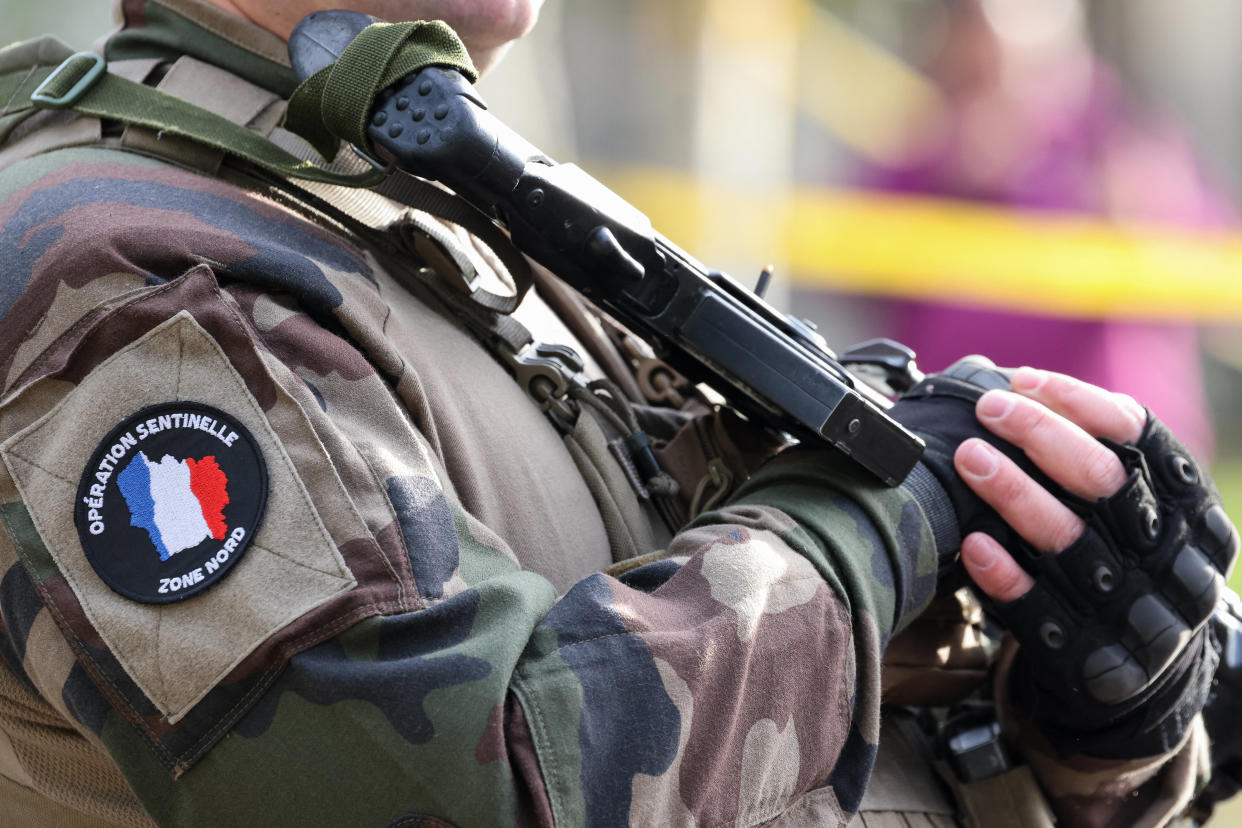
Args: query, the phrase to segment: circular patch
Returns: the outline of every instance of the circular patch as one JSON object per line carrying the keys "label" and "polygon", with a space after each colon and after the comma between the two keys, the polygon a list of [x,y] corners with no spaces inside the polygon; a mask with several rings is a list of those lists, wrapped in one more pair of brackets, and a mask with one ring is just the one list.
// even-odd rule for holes
{"label": "circular patch", "polygon": [[263,514],[267,493],[267,473],[263,456],[251,434],[235,418],[215,408],[196,402],[157,404],[138,411],[112,430],[96,449],[83,473],[75,506],[75,523],[86,557],[100,578],[119,594],[144,603],[168,603],[196,595],[216,583],[237,563],[255,534]]}

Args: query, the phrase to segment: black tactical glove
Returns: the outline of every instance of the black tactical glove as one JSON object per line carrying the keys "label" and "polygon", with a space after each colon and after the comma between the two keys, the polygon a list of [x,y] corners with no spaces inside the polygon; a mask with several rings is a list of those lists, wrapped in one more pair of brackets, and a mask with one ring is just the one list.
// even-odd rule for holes
{"label": "black tactical glove", "polygon": [[[1007,547],[1018,540],[1017,535],[958,477],[953,461],[955,451],[962,442],[971,437],[983,439],[1010,458],[1037,481],[1056,494],[1062,491],[1033,466],[1021,450],[988,431],[978,420],[975,413],[975,403],[988,390],[1009,388],[1009,375],[984,357],[973,355],[959,360],[941,373],[930,375],[911,388],[889,411],[889,415],[923,439],[927,445],[922,460],[948,494],[954,508],[959,539],[975,531],[984,531]],[[955,555],[941,563],[941,586],[953,589],[967,582],[963,569],[957,565]]]}
{"label": "black tactical glove", "polygon": [[1091,503],[1064,494],[1063,498],[1087,523],[1081,538],[1058,555],[1040,554],[1024,543],[1009,550],[1035,577],[1035,587],[1018,599],[994,609],[1022,646],[1014,668],[1015,703],[1043,729],[1053,746],[1066,755],[1079,752],[1106,758],[1132,758],[1159,754],[1174,749],[1205,702],[1218,659],[1207,625],[1221,598],[1239,548],[1239,536],[1224,511],[1215,487],[1184,446],[1151,414],[1136,445],[1106,443],[1117,453],[1130,477],[1114,496]]}
{"label": "black tactical glove", "polygon": [[[918,384],[892,410],[893,416],[928,442],[924,460],[951,496],[963,534],[984,530],[1006,547],[1037,582],[1029,593],[1010,603],[985,602],[1022,644],[1014,672],[1015,702],[1039,724],[1057,750],[1113,758],[1130,758],[1163,753],[1179,743],[1193,717],[1202,707],[1218,660],[1205,625],[1224,589],[1223,575],[1229,571],[1238,551],[1238,535],[1222,509],[1215,487],[1172,434],[1151,416],[1137,446],[1108,444],[1118,455],[1130,477],[1114,496],[1092,504],[1063,490],[1035,469],[1022,452],[991,434],[975,419],[974,404],[986,390],[1008,388],[1008,376],[982,357],[969,357]],[[1082,517],[1087,526],[1081,538],[1059,555],[1041,555],[1015,533],[957,477],[952,464],[956,447],[968,437],[983,437]]]}

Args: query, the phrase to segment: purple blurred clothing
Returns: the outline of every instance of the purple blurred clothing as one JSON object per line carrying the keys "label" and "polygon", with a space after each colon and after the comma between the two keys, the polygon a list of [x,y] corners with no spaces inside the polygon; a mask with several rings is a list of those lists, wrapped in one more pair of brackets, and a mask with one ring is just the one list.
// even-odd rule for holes
{"label": "purple blurred clothing", "polygon": [[1201,459],[1211,457],[1212,435],[1200,370],[1196,329],[1189,325],[1062,319],[930,303],[905,301],[888,303],[892,310],[890,335],[917,350],[919,366],[926,371],[940,370],[969,352],[985,354],[999,365],[1031,365],[1072,375],[1113,390],[1124,391],[1149,406]]}
{"label": "purple blurred clothing", "polygon": [[[871,188],[1008,205],[1027,210],[1047,210],[1204,228],[1228,225],[1232,213],[1201,178],[1187,142],[1173,130],[1145,121],[1126,107],[1119,86],[1106,70],[1097,67],[1093,82],[1073,94],[1018,102],[1007,98],[999,109],[988,102],[957,106],[940,135],[922,147],[901,167],[876,172],[865,184]],[[1196,331],[1192,325],[1104,319],[1069,319],[917,301],[884,302],[891,314],[888,334],[916,349],[923,370],[938,370],[967,353],[983,353],[1001,365],[1031,365],[1064,372],[1110,389],[1126,392],[1150,407],[1204,460],[1212,452],[1212,430],[1203,387]],[[989,124],[995,125],[997,141],[991,145],[978,139]]]}

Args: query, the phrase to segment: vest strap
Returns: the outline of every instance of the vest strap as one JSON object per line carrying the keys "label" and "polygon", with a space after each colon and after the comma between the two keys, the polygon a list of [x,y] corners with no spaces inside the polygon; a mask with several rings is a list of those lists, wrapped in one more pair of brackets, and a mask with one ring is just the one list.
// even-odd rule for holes
{"label": "vest strap", "polygon": [[[357,175],[343,175],[331,172],[280,149],[263,136],[214,113],[142,84],[133,82],[105,71],[103,58],[93,53],[79,51],[57,65],[30,67],[0,76],[0,100],[8,101],[0,111],[0,118],[23,118],[41,109],[73,110],[81,114],[147,128],[159,133],[193,140],[237,157],[279,176],[350,187],[370,187],[379,184],[387,176],[384,172],[372,169]],[[23,97],[21,93],[27,88],[32,90]]]}

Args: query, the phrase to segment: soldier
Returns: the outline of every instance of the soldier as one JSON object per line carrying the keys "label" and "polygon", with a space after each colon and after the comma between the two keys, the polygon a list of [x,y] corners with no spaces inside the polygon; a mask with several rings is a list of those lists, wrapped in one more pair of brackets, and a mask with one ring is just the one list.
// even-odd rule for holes
{"label": "soldier", "polygon": [[[1200,612],[1181,608],[1168,626],[1118,652],[1101,608],[1133,607],[1156,591],[1138,561],[1196,549],[1188,569],[1214,597],[1238,542],[1201,470],[1134,401],[1060,376],[1023,368],[1008,391],[949,376],[923,385],[894,411],[930,442],[928,456],[900,487],[884,488],[839,455],[805,449],[781,453],[685,526],[670,495],[671,537],[651,521],[607,442],[659,420],[625,401],[622,375],[540,410],[464,323],[446,282],[468,268],[504,276],[500,263],[430,215],[370,194],[276,180],[219,146],[169,137],[126,118],[28,110],[21,86],[68,55],[45,42],[0,56],[9,101],[0,123],[0,265],[4,270],[0,335],[0,611],[0,798],[9,825],[175,825],[844,824],[865,811],[917,811],[950,825],[954,806],[921,776],[896,785],[891,774],[931,772],[908,727],[881,741],[881,653],[932,599],[940,567],[956,555],[1023,644],[1000,665],[997,703],[1059,815],[1070,824],[1168,823],[1194,793],[1205,743],[1198,713],[1216,660]],[[108,69],[293,147],[297,141],[276,126],[294,82],[283,39],[318,2],[125,0],[124,27],[105,44]],[[533,22],[537,2],[472,0],[453,3],[355,2],[383,18],[445,17],[462,35],[476,65],[486,67]],[[745,465],[747,439],[702,416],[668,439],[666,458],[691,435],[709,483]],[[1009,797],[1006,819],[1049,820],[1043,799]],[[1092,673],[1059,668],[1097,652],[1122,656]],[[1006,546],[972,528],[998,516],[1012,528]],[[1038,582],[1008,551],[1041,552]],[[1073,592],[1086,561],[1100,595]],[[525,301],[564,303],[553,285]]]}

